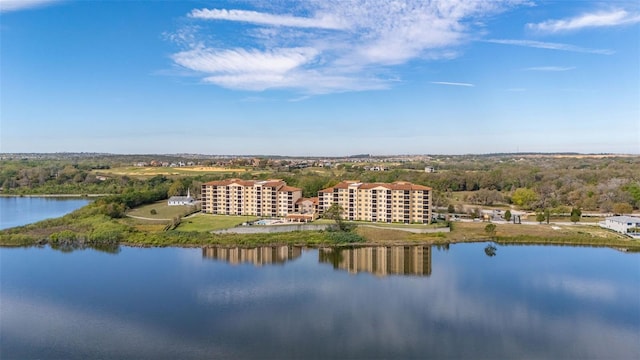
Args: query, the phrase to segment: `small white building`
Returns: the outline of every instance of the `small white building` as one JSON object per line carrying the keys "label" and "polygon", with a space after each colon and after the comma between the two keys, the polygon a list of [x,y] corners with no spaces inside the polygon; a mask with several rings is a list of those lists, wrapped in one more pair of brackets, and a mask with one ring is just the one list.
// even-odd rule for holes
{"label": "small white building", "polygon": [[599,223],[600,226],[620,233],[625,234],[634,238],[640,239],[640,221],[640,217],[626,216],[613,216],[605,219],[605,221]]}
{"label": "small white building", "polygon": [[190,192],[188,188],[187,196],[173,196],[168,199],[168,205],[171,206],[184,206],[195,205],[196,202],[194,198],[190,196]]}

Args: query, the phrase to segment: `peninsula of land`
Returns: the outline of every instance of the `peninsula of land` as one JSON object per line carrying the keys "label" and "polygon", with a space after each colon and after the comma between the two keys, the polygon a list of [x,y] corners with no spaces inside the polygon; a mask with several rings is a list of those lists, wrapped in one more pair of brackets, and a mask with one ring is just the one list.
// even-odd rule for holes
{"label": "peninsula of land", "polygon": [[[438,244],[478,241],[503,243],[558,244],[597,246],[639,250],[638,240],[597,225],[608,216],[619,214],[633,215],[640,204],[640,157],[557,154],[503,154],[470,156],[442,156],[432,155],[385,157],[360,156],[343,158],[221,157],[192,156],[76,154],[37,156],[3,154],[0,174],[3,196],[46,196],[52,194],[71,196],[105,195],[92,197],[89,205],[63,217],[0,231],[0,246],[24,246],[48,244],[63,247],[117,244],[137,246],[230,246],[285,245],[319,246],[352,244]],[[299,223],[311,224],[304,230],[282,232],[283,227]]]}

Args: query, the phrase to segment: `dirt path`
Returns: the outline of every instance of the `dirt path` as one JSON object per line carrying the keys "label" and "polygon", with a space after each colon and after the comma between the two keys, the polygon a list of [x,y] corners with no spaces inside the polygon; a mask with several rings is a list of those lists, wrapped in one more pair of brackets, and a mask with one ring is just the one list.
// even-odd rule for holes
{"label": "dirt path", "polygon": [[138,216],[131,215],[127,214],[126,216],[132,218],[143,220],[158,221],[172,221],[172,219],[166,219],[150,218]]}

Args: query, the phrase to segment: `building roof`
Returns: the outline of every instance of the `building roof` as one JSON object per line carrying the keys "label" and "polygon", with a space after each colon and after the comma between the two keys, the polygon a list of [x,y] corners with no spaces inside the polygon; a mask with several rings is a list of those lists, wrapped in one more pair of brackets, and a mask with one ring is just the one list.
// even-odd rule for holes
{"label": "building roof", "polygon": [[640,217],[630,216],[612,216],[614,217],[609,217],[605,219],[605,220],[623,223],[640,223]]}
{"label": "building roof", "polygon": [[359,189],[373,189],[378,187],[382,187],[386,189],[393,190],[400,190],[423,191],[427,191],[432,190],[432,188],[425,186],[415,184],[408,182],[398,181],[391,183],[360,183],[353,181],[344,181],[332,187],[325,189],[320,190],[319,192],[324,193],[329,193],[334,191],[334,189],[345,189],[351,186],[355,186]]}
{"label": "building roof", "polygon": [[288,192],[303,191],[301,190],[303,189],[290,186],[283,186],[283,187],[278,190],[278,191],[283,192]]}
{"label": "building roof", "polygon": [[280,179],[258,180],[245,180],[234,178],[228,179],[209,182],[202,184],[208,186],[228,186],[232,184],[237,184],[246,187],[252,187],[256,185],[260,185],[264,187],[276,187],[280,186],[285,185],[284,181]]}
{"label": "building roof", "polygon": [[167,200],[170,201],[194,201],[195,199],[193,197],[189,196],[172,196]]}
{"label": "building roof", "polygon": [[318,197],[312,197],[310,198],[299,198],[296,202],[296,204],[301,204],[301,203],[309,201],[313,203],[314,205],[319,203]]}

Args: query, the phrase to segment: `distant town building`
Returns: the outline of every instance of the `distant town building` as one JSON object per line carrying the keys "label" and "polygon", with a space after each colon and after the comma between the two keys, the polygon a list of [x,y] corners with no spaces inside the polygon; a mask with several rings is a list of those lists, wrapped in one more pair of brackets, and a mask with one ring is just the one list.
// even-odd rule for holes
{"label": "distant town building", "polygon": [[281,179],[263,180],[252,180],[230,179],[226,180],[209,182],[202,185],[202,212],[214,214],[237,215],[247,215],[267,217],[284,217],[288,214],[295,213],[295,204],[302,196],[302,189],[289,186]]}
{"label": "distant town building", "polygon": [[344,211],[343,217],[348,220],[354,220],[376,222],[430,223],[432,218],[431,204],[432,200],[432,188],[401,181],[390,183],[364,183],[353,181],[344,181],[330,188],[320,190],[318,198],[318,209],[321,214],[333,204],[338,203]]}
{"label": "distant town building", "polygon": [[368,171],[388,171],[388,168],[380,166],[375,166],[366,168]]}
{"label": "distant town building", "polygon": [[168,199],[168,205],[171,206],[184,206],[195,205],[196,200],[194,199],[196,198],[191,197],[189,189],[188,188],[187,195],[188,196],[173,196]]}
{"label": "distant town building", "polygon": [[628,216],[613,216],[605,219],[605,221],[599,223],[600,226],[632,237],[640,239],[640,217]]}
{"label": "distant town building", "polygon": [[425,172],[428,173],[435,173],[436,171],[435,167],[431,166],[426,166],[425,168]]}

